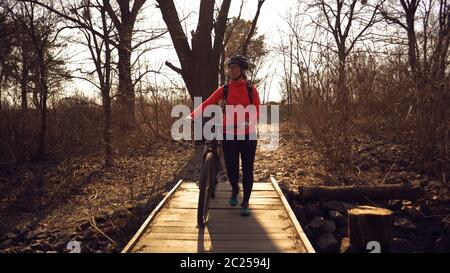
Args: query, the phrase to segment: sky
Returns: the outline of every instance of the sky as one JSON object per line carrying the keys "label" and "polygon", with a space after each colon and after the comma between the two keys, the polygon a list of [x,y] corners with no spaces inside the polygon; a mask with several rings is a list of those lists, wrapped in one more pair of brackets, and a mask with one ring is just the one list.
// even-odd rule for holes
{"label": "sky", "polygon": [[[279,45],[280,41],[280,36],[279,29],[286,25],[284,19],[291,8],[295,6],[298,0],[266,0],[262,7],[258,23],[258,35],[264,34],[266,38],[266,42],[269,49],[273,49]],[[166,60],[170,61],[178,66],[179,62],[171,41],[168,34],[163,38],[148,46],[157,47],[162,46],[162,48],[150,51],[144,55],[140,57],[140,61],[147,63],[149,67],[156,70],[161,66],[161,72],[166,76],[156,75],[151,76],[151,79],[158,82],[158,86],[169,82],[168,78],[172,81],[176,82],[180,85],[184,84],[180,76],[167,67],[163,65]],[[275,58],[270,53],[266,60],[266,64],[261,71],[259,75],[269,75],[266,89],[268,93],[268,100],[273,101],[281,101],[280,89],[280,85],[282,70],[282,64]],[[180,18],[188,18],[182,23],[189,40],[190,40],[190,31],[195,30],[198,18],[197,14],[200,2],[200,0],[175,0],[175,4]],[[150,0],[145,5],[141,14],[142,21],[139,23],[139,27],[149,31],[151,26],[166,27],[160,12],[155,6],[156,1]],[[79,67],[88,67],[90,62],[88,51],[82,46],[78,45],[73,48],[71,69]],[[258,0],[245,0],[241,16],[241,19],[252,20],[256,12]],[[85,81],[79,80],[74,80],[69,86],[69,90],[77,90],[89,96],[92,94],[93,87]],[[230,18],[238,15],[241,2],[240,0],[232,0],[228,17]],[[216,1],[216,5],[220,5],[221,1]],[[262,96],[263,90],[259,90],[260,96]]]}

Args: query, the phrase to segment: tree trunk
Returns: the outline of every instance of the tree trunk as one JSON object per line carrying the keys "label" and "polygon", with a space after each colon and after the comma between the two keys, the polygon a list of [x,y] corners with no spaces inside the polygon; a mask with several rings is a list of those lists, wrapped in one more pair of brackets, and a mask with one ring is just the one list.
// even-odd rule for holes
{"label": "tree trunk", "polygon": [[46,152],[46,140],[47,118],[47,96],[48,88],[46,83],[44,83],[41,91],[40,98],[40,129],[38,137],[37,158],[37,159],[41,160],[45,158]]}
{"label": "tree trunk", "polygon": [[46,155],[46,141],[47,119],[47,112],[48,86],[48,68],[46,67],[45,56],[45,49],[43,45],[39,45],[39,41],[35,41],[35,44],[37,52],[39,65],[38,74],[39,74],[38,81],[39,82],[38,87],[39,96],[40,116],[40,130],[38,135],[37,152],[36,157],[39,161],[45,159]]}
{"label": "tree trunk", "polygon": [[131,34],[128,33],[132,31],[127,30],[123,33],[119,34],[121,42],[119,45],[118,50],[119,59],[118,64],[119,86],[117,102],[118,106],[117,110],[117,121],[120,129],[126,132],[135,128],[135,98],[134,87],[132,82],[131,73]]}
{"label": "tree trunk", "polygon": [[[192,99],[196,96],[200,96],[203,99],[207,98],[217,87],[218,83],[218,76],[220,57],[222,51],[224,34],[226,26],[226,22],[231,0],[225,0],[223,1],[217,18],[215,24],[213,19],[214,11],[214,1],[202,0],[200,4],[199,18],[196,31],[192,33],[192,50],[190,47],[180,22],[173,0],[157,0],[160,9],[164,20],[167,26],[179,60],[181,68],[178,68],[166,61],[167,65],[177,72],[181,74]],[[211,33],[214,28],[214,40],[212,42]]]}
{"label": "tree trunk", "polygon": [[29,63],[28,49],[25,42],[22,42],[22,71],[20,80],[21,96],[20,126],[18,140],[19,147],[18,148],[18,161],[23,162],[26,157],[26,146],[25,142],[26,126],[26,117],[28,104],[27,97],[28,86],[29,76],[29,68],[28,61]]}
{"label": "tree trunk", "polygon": [[412,200],[416,200],[420,193],[415,189],[409,186],[401,184],[384,184],[382,185],[366,185],[344,186],[302,186],[298,187],[300,200],[305,201],[313,201],[344,200],[367,201],[367,198],[374,200],[404,199]]}
{"label": "tree trunk", "polygon": [[109,93],[109,87],[105,87],[105,89],[102,93],[103,102],[104,116],[104,134],[103,139],[104,137],[105,153],[105,167],[109,167],[113,165],[112,146],[112,122],[111,103],[111,99]]}
{"label": "tree trunk", "polygon": [[[131,75],[132,66],[131,68],[132,41],[133,31],[137,16],[146,0],[134,0],[132,6],[130,6],[130,1],[122,1],[116,0],[119,9],[114,9],[111,5],[109,0],[104,0],[103,3],[105,9],[112,21],[118,33],[119,39],[117,47],[119,58],[118,62],[119,86],[117,104],[117,113],[119,128],[124,132],[134,129],[136,126],[135,113],[135,98],[134,87]],[[119,10],[120,16],[117,13]]]}

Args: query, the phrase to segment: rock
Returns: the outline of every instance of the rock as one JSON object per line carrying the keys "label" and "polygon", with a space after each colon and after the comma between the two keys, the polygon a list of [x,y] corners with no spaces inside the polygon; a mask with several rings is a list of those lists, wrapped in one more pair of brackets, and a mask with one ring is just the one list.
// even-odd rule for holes
{"label": "rock", "polygon": [[347,225],[347,218],[341,213],[337,211],[333,210],[330,210],[328,216],[329,214],[329,218],[335,222],[338,226],[342,227]]}
{"label": "rock", "polygon": [[295,175],[298,176],[304,176],[308,173],[303,169],[297,169],[297,171],[295,171]]}
{"label": "rock", "polygon": [[412,230],[416,229],[416,225],[406,218],[398,217],[396,217],[394,221],[394,225],[397,229],[398,228],[405,230]]}
{"label": "rock", "polygon": [[409,232],[407,236],[405,238],[415,246],[417,251],[427,252],[431,252],[432,247],[433,245],[433,241],[432,239],[425,236],[419,236],[413,233],[414,232]]}
{"label": "rock", "polygon": [[97,240],[93,240],[88,243],[89,248],[93,249],[97,249],[98,247],[98,242]]}
{"label": "rock", "polygon": [[59,240],[54,244],[53,243],[52,248],[57,250],[61,250],[65,248],[66,248],[67,244],[70,240],[70,238],[68,237],[64,237],[66,238],[63,238]]}
{"label": "rock", "polygon": [[411,206],[412,205],[412,201],[408,200],[402,200],[402,205],[405,206]]}
{"label": "rock", "polygon": [[444,237],[439,237],[441,238],[436,239],[434,243],[434,252],[439,253],[448,253],[450,250],[448,247],[450,242],[449,242],[450,240],[448,238]]}
{"label": "rock", "polygon": [[324,218],[320,216],[316,216],[307,226],[311,236],[315,237],[322,233],[323,230]]}
{"label": "rock", "polygon": [[394,253],[412,253],[416,251],[416,248],[412,243],[405,239],[399,238],[393,238],[391,245],[391,252]]}
{"label": "rock", "polygon": [[407,205],[403,205],[401,209],[407,215],[413,218],[420,218],[424,217],[424,214],[421,212],[420,207],[421,206],[416,207],[418,206]]}
{"label": "rock", "polygon": [[109,244],[105,246],[104,251],[105,252],[113,252],[115,250],[115,246],[114,248],[113,244],[109,243]]}
{"label": "rock", "polygon": [[76,232],[69,232],[68,235],[71,239],[75,239],[73,238],[77,237],[78,233]]}
{"label": "rock", "polygon": [[43,239],[48,237],[48,234],[44,232],[39,232],[35,237],[35,239]]}
{"label": "rock", "polygon": [[324,222],[323,221],[322,232],[327,233],[332,233],[336,230],[336,226],[334,222],[330,220],[326,220]]}
{"label": "rock", "polygon": [[323,216],[322,212],[317,205],[309,204],[307,204],[304,208],[307,215],[311,218],[315,217],[316,216]]}
{"label": "rock", "polygon": [[445,228],[441,223],[437,222],[432,222],[427,226],[427,230],[433,235],[440,235],[445,232]]}
{"label": "rock", "polygon": [[392,210],[400,210],[402,208],[403,204],[402,205],[402,200],[389,200],[388,203],[388,208]]}
{"label": "rock", "polygon": [[30,245],[30,246],[32,250],[42,250],[43,247],[42,246],[40,242],[37,242]]}
{"label": "rock", "polygon": [[84,241],[88,240],[92,237],[93,233],[92,230],[88,229],[86,229],[83,234],[82,239]]}
{"label": "rock", "polygon": [[316,243],[318,248],[320,252],[324,252],[328,253],[332,252],[336,252],[337,248],[339,247],[339,243],[331,233],[324,233],[316,239]]}
{"label": "rock", "polygon": [[96,223],[100,225],[105,223],[107,222],[107,218],[103,216],[96,216],[95,219]]}
{"label": "rock", "polygon": [[26,253],[32,253],[33,251],[31,247],[29,246],[27,246],[23,248],[22,247],[21,252]]}
{"label": "rock", "polygon": [[43,250],[45,250],[49,249],[51,245],[48,240],[42,240],[38,242],[40,243]]}
{"label": "rock", "polygon": [[26,226],[22,226],[24,227],[15,227],[15,233],[19,236],[21,236],[25,234],[29,231],[29,228]]}
{"label": "rock", "polygon": [[59,239],[59,238],[56,234],[52,234],[48,239],[48,241],[52,244],[56,243]]}
{"label": "rock", "polygon": [[337,201],[329,201],[322,204],[323,208],[330,210],[334,210],[345,214],[346,210],[343,204],[343,202]]}
{"label": "rock", "polygon": [[298,219],[306,219],[307,217],[305,213],[305,211],[304,207],[298,204],[294,201],[294,204],[291,206],[293,210],[295,215],[296,215]]}
{"label": "rock", "polygon": [[78,226],[80,230],[83,230],[89,227],[90,226],[90,222],[87,220],[85,220],[81,222],[80,223]]}
{"label": "rock", "polygon": [[35,238],[40,232],[35,231],[31,231],[31,230],[26,233],[24,238],[27,240],[31,240]]}
{"label": "rock", "polygon": [[0,249],[5,249],[11,247],[13,244],[14,240],[10,238],[11,239],[7,239],[1,242],[0,245]]}
{"label": "rock", "polygon": [[17,235],[13,233],[7,233],[1,237],[0,241],[5,241],[9,239],[15,240],[17,239]]}

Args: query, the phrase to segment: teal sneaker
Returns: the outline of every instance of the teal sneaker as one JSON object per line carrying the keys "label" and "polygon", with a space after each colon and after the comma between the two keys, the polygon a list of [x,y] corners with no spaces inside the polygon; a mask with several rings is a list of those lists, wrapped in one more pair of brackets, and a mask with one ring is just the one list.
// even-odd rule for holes
{"label": "teal sneaker", "polygon": [[238,194],[240,193],[232,191],[231,196],[229,200],[229,204],[232,206],[236,206],[238,202],[237,197],[238,199]]}
{"label": "teal sneaker", "polygon": [[241,206],[240,212],[241,216],[248,216],[250,215],[250,211],[248,203],[242,203]]}

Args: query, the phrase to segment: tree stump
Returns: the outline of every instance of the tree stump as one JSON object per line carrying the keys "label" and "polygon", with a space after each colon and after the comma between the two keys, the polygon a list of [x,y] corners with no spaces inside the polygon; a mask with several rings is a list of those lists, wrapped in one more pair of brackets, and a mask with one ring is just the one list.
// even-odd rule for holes
{"label": "tree stump", "polygon": [[350,245],[364,252],[389,252],[392,239],[393,216],[393,212],[387,209],[370,206],[359,206],[349,210],[348,216],[348,226]]}

